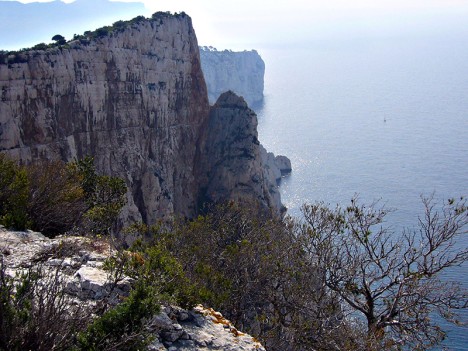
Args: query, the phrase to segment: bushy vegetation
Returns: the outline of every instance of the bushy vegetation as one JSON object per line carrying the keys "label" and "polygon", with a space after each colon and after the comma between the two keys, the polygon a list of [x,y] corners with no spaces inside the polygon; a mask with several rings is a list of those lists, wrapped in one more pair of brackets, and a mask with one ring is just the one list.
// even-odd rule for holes
{"label": "bushy vegetation", "polygon": [[[303,205],[303,219],[270,217],[253,205],[229,203],[210,208],[205,215],[192,219],[179,219],[154,225],[134,224],[121,231],[120,236],[137,239],[132,247],[107,260],[105,267],[114,283],[125,276],[133,278],[134,283],[131,295],[115,308],[104,307],[93,320],[86,314],[72,321],[69,314],[60,310],[66,298],[57,275],[48,277],[45,284],[36,282],[45,275],[42,270],[33,270],[15,279],[7,276],[2,265],[0,280],[0,331],[2,335],[0,349],[46,349],[50,343],[72,347],[78,350],[142,349],[151,339],[148,323],[161,304],[175,304],[189,308],[199,303],[218,309],[239,328],[257,337],[270,350],[427,350],[441,342],[446,335],[433,318],[436,314],[450,322],[458,323],[456,311],[468,307],[468,293],[456,283],[440,280],[440,274],[451,267],[467,263],[468,248],[454,245],[461,235],[467,235],[468,211],[465,199],[450,200],[438,207],[430,197],[422,200],[425,211],[416,229],[397,233],[383,226],[388,211],[377,204],[364,205],[354,198],[346,208],[331,208],[323,203]],[[70,230],[95,234],[109,234],[125,200],[126,187],[122,180],[97,174],[91,157],[70,163],[52,162],[22,166],[0,154],[0,223],[17,228],[29,227],[53,235]],[[51,331],[41,345],[37,344],[39,332],[45,332],[42,323]],[[51,322],[60,313],[58,326]],[[60,332],[61,323],[68,326]]]}
{"label": "bushy vegetation", "polygon": [[[441,342],[444,337],[443,331],[433,318],[436,313],[450,322],[457,322],[455,311],[468,307],[468,294],[457,283],[440,281],[440,272],[467,261],[468,253],[466,248],[455,249],[454,240],[467,233],[468,215],[465,200],[451,200],[438,210],[432,199],[424,199],[425,216],[420,217],[418,230],[404,232],[400,235],[382,227],[387,210],[376,205],[366,206],[354,199],[348,207],[331,209],[323,204],[304,205],[304,220],[261,218],[254,207],[240,207],[232,203],[214,208],[210,213],[190,221],[176,221],[169,227],[134,227],[151,245],[142,250],[137,245],[133,250],[134,264],[142,267],[146,265],[148,252],[164,258],[177,268],[177,274],[166,269],[168,282],[173,277],[177,287],[184,286],[192,299],[218,309],[239,328],[256,336],[271,350],[399,350],[404,349],[427,350]],[[160,262],[153,267],[161,267]]]}
{"label": "bushy vegetation", "polygon": [[157,293],[151,287],[139,281],[126,300],[114,308],[109,310],[90,324],[85,330],[78,334],[76,344],[73,350],[93,351],[108,350],[118,350],[135,351],[142,350],[154,339],[145,325],[154,314],[158,312],[160,307]]}
{"label": "bushy vegetation", "polygon": [[25,229],[28,223],[27,209],[29,193],[29,179],[26,171],[24,168],[20,167],[12,160],[0,153],[0,223],[8,227],[13,227],[19,229]]}
{"label": "bushy vegetation", "polygon": [[84,329],[91,319],[91,315],[83,308],[72,303],[71,297],[64,293],[65,282],[62,281],[59,270],[49,271],[40,267],[29,268],[15,277],[11,277],[6,274],[6,268],[1,258],[0,263],[0,350],[11,351],[34,350],[40,351],[61,350],[67,350],[72,346],[74,338],[77,332]]}
{"label": "bushy vegetation", "polygon": [[93,164],[93,159],[89,157],[67,164],[60,161],[43,161],[29,165],[20,165],[0,153],[0,224],[10,228],[22,230],[26,228],[41,232],[46,235],[53,236],[72,230],[83,234],[106,235],[110,233],[125,202],[126,185],[122,179],[97,174]]}

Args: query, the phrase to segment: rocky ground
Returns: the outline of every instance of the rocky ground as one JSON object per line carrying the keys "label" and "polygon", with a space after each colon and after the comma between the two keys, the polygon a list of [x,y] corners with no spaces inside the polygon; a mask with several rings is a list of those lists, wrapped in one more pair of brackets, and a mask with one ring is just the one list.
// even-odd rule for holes
{"label": "rocky ground", "polygon": [[[17,273],[35,266],[40,265],[43,269],[59,273],[64,285],[66,293],[72,297],[71,302],[80,304],[84,307],[93,305],[105,297],[110,299],[111,303],[116,303],[129,293],[131,286],[131,279],[125,278],[115,284],[109,279],[109,275],[103,268],[104,260],[114,253],[106,241],[92,240],[81,237],[58,237],[54,239],[50,239],[37,232],[27,231],[23,232],[9,231],[0,225],[0,251],[7,274],[13,277]],[[260,343],[250,336],[239,331],[218,312],[202,306],[198,306],[192,310],[185,310],[175,306],[163,306],[160,314],[153,317],[150,326],[156,337],[154,342],[149,346],[149,350],[168,350],[172,351],[183,350],[227,350],[233,351],[250,350],[265,350]]]}

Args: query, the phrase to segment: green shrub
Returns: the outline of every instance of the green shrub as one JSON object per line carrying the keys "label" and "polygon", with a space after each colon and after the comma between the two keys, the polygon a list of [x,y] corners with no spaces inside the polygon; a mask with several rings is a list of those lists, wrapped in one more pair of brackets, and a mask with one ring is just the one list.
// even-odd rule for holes
{"label": "green shrub", "polygon": [[45,50],[49,48],[49,46],[47,44],[43,43],[39,43],[32,47],[33,50]]}
{"label": "green shrub", "polygon": [[69,231],[77,226],[82,217],[88,208],[85,199],[85,195],[81,185],[81,176],[76,168],[68,166],[63,162],[59,161],[44,161],[26,167],[30,185],[29,190],[29,197],[27,206],[29,218],[31,221],[31,229],[42,232],[44,235],[53,236]]}
{"label": "green shrub", "polygon": [[110,33],[112,28],[108,26],[104,26],[104,27],[99,28],[94,31],[94,37],[99,38],[105,37],[106,36]]}
{"label": "green shrub", "polygon": [[21,230],[25,229],[29,223],[27,209],[29,190],[29,180],[25,168],[18,165],[12,160],[0,153],[0,223],[7,227],[11,227]]}
{"label": "green shrub", "polygon": [[3,154],[0,154],[0,224],[5,226],[20,230],[28,228],[39,231],[48,236],[54,236],[71,230],[75,230],[83,234],[110,234],[125,203],[127,190],[124,180],[114,177],[97,175],[91,156],[69,164],[59,161],[42,161],[26,166],[21,166]]}
{"label": "green shrub", "polygon": [[79,334],[77,338],[77,345],[75,350],[97,351],[104,350],[141,350],[152,341],[151,335],[145,326],[145,324],[155,313],[159,312],[159,303],[152,287],[139,282],[135,288],[124,302],[105,313],[88,326],[87,330]]}
{"label": "green shrub", "polygon": [[79,175],[80,186],[83,192],[85,202],[87,206],[87,210],[83,215],[78,231],[84,234],[103,235],[109,235],[112,231],[122,208],[126,202],[126,196],[127,188],[124,180],[116,177],[104,176],[98,175],[94,166],[94,159],[89,156],[73,162],[68,166],[71,170]]}
{"label": "green shrub", "polygon": [[66,44],[66,38],[59,34],[57,34],[52,37],[52,40],[56,42],[56,45],[62,45]]}

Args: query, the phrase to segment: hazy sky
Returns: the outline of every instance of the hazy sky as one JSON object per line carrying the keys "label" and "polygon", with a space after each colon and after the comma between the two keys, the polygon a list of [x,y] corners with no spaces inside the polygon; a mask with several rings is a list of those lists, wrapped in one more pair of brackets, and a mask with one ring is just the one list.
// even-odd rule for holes
{"label": "hazy sky", "polygon": [[[143,2],[148,10],[147,15],[157,11],[184,11],[192,17],[200,45],[212,45],[221,48],[241,49],[283,43],[292,44],[312,40],[328,39],[334,37],[352,36],[361,37],[409,35],[411,32],[423,35],[435,35],[449,31],[468,31],[468,0],[295,0],[275,1],[241,0],[232,1],[194,0],[136,0],[132,2]],[[34,0],[22,0],[24,4]]]}

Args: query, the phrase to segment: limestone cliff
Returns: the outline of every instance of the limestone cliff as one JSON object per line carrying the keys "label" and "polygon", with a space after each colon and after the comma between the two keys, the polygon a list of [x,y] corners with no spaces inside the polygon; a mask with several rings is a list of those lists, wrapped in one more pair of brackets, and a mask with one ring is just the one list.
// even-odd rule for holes
{"label": "limestone cliff", "polygon": [[213,104],[222,93],[230,90],[243,97],[250,106],[263,100],[265,64],[258,52],[254,50],[250,51],[236,52],[226,50],[220,51],[210,47],[201,47],[200,52],[201,62],[208,90],[209,101]]}
{"label": "limestone cliff", "polygon": [[194,189],[193,162],[200,127],[209,112],[206,89],[200,66],[197,42],[190,18],[184,14],[175,16],[160,13],[151,20],[143,20],[111,34],[85,43],[71,42],[70,47],[43,51],[29,51],[23,54],[18,63],[0,65],[0,149],[19,159],[27,161],[37,158],[60,158],[68,160],[93,154],[98,171],[126,178],[133,194],[129,198],[128,216],[150,222],[173,212],[188,215],[194,211]]}
{"label": "limestone cliff", "polygon": [[244,99],[231,91],[222,94],[211,109],[208,124],[205,130],[205,136],[200,149],[203,155],[210,155],[209,159],[200,157],[201,172],[199,177],[201,184],[199,198],[201,202],[217,202],[223,199],[231,199],[242,202],[251,200],[253,193],[265,209],[273,209],[278,214],[286,210],[281,206],[280,196],[276,182],[276,178],[271,178],[268,173],[270,169],[267,164],[263,154],[265,152],[258,139],[257,128],[257,116],[248,106]]}
{"label": "limestone cliff", "polygon": [[[177,213],[184,216],[193,216],[196,212],[203,189],[208,189],[211,199],[226,200],[242,192],[244,197],[259,198],[267,206],[280,206],[279,197],[268,194],[277,192],[276,185],[266,184],[267,178],[261,176],[262,160],[258,158],[258,141],[256,135],[256,119],[250,118],[238,122],[219,125],[227,139],[221,152],[217,148],[223,142],[216,138],[216,133],[206,132],[217,112],[216,107],[210,114],[205,81],[202,73],[198,45],[190,18],[184,14],[157,13],[150,19],[140,19],[127,23],[126,27],[91,38],[72,41],[63,46],[45,50],[30,50],[8,57],[0,57],[0,150],[23,162],[30,162],[38,158],[70,160],[88,155],[94,156],[97,170],[105,174],[123,177],[129,186],[128,205],[123,215],[123,220],[142,220],[150,224],[157,219]],[[210,174],[225,174],[219,169],[207,169],[216,166],[211,159],[223,160],[223,168],[235,170],[223,185],[223,178],[215,185],[205,177],[200,177],[202,168]],[[228,160],[237,153],[237,139],[244,134],[249,137],[245,140],[246,158],[252,160],[250,165]],[[238,114],[247,109],[228,102],[218,107],[224,113]],[[247,195],[248,188],[255,190]]]}

